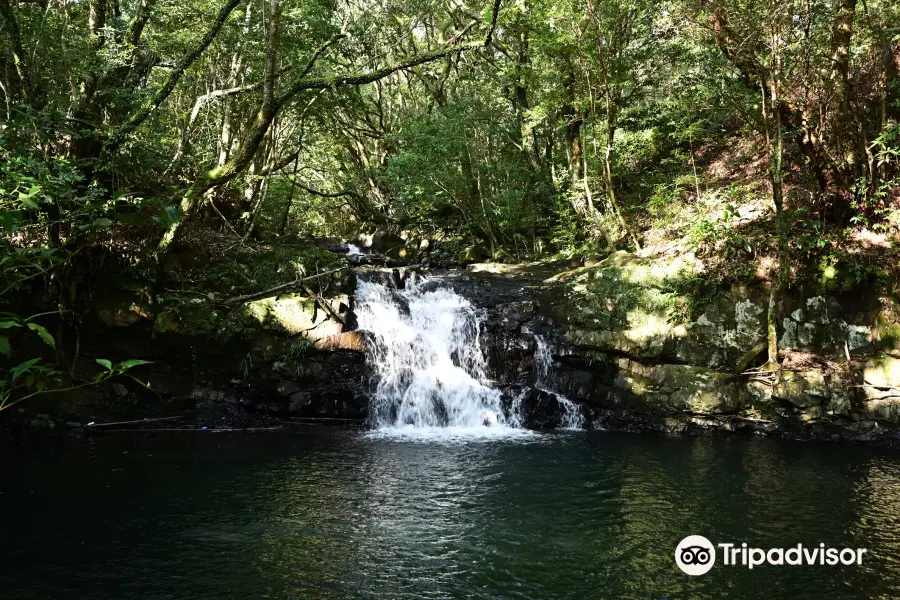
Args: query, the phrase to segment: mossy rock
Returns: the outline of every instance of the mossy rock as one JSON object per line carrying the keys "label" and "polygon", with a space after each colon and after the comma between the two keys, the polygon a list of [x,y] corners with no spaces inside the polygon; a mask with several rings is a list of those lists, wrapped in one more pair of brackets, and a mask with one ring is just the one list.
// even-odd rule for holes
{"label": "mossy rock", "polygon": [[751,405],[751,395],[738,378],[699,366],[671,364],[657,364],[649,365],[626,359],[618,359],[615,364],[617,368],[616,387],[627,394],[630,407],[645,413],[667,414],[681,411],[704,415],[727,414],[738,413]]}
{"label": "mossy rock", "polygon": [[788,401],[793,405],[800,408],[807,408],[821,405],[831,397],[831,392],[823,374],[817,371],[799,372],[792,372],[788,371],[780,373],[772,391],[773,397]]}
{"label": "mossy rock", "polygon": [[463,264],[468,264],[480,262],[488,260],[491,256],[490,252],[482,243],[465,247],[458,255],[458,261]]}
{"label": "mossy rock", "polygon": [[562,292],[551,296],[553,317],[568,324],[566,338],[572,345],[622,353],[639,358],[663,359],[731,371],[764,339],[766,307],[756,292],[737,289],[730,291],[709,288],[703,280],[699,265],[689,256],[670,258],[643,258],[623,251],[614,253],[593,266],[572,269],[548,280],[554,287],[562,285]]}
{"label": "mossy rock", "polygon": [[156,317],[154,324],[154,333],[176,333],[191,336],[217,336],[220,332],[220,327],[222,315],[211,301],[199,298],[193,298],[189,299],[177,298],[162,310]]}
{"label": "mossy rock", "polygon": [[900,358],[895,358],[891,356],[884,355],[871,358],[866,364],[864,370],[864,380],[866,384],[880,388],[900,388]]}

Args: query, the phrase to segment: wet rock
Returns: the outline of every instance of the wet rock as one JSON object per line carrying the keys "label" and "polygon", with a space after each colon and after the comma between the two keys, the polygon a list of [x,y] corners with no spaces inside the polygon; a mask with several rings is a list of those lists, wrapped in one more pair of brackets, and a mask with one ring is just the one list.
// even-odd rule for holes
{"label": "wet rock", "polygon": [[405,246],[406,242],[403,238],[398,235],[392,234],[382,230],[378,230],[370,234],[362,234],[357,240],[362,247],[374,252],[385,253],[390,249]]}
{"label": "wet rock", "polygon": [[150,376],[148,382],[148,387],[154,392],[163,396],[178,397],[189,397],[193,391],[194,385],[193,377],[186,375],[176,373],[155,371]]}
{"label": "wet rock", "polygon": [[148,320],[152,318],[152,312],[144,304],[146,300],[131,292],[113,290],[109,291],[94,299],[92,306],[97,320],[105,326],[112,328],[127,327],[135,324],[142,320]]}
{"label": "wet rock", "polygon": [[129,392],[127,388],[120,383],[114,382],[108,384],[108,389],[110,393],[120,398],[128,395]]}
{"label": "wet rock", "polygon": [[215,403],[222,402],[225,398],[225,392],[221,390],[200,386],[202,387],[197,387],[192,390],[190,397],[199,402],[208,402]]}
{"label": "wet rock", "polygon": [[565,407],[556,394],[535,388],[530,388],[525,391],[523,396],[519,399],[520,405],[520,413],[524,427],[532,429],[555,429],[559,428],[566,413]]}
{"label": "wet rock", "polygon": [[291,397],[295,394],[301,389],[300,385],[294,382],[288,381],[282,381],[277,383],[274,390],[276,394],[287,397]]}

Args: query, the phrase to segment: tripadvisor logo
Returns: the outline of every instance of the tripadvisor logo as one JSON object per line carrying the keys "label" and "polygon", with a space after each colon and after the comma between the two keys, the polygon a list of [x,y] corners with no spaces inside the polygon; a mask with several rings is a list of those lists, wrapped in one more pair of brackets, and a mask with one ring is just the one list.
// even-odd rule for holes
{"label": "tripadvisor logo", "polygon": [[784,566],[815,565],[835,566],[839,564],[846,565],[861,565],[863,556],[868,550],[863,548],[831,548],[822,543],[812,547],[807,547],[801,544],[788,548],[775,548],[767,549],[748,547],[748,544],[720,543],[716,545],[703,536],[691,535],[680,541],[675,550],[675,563],[685,573],[692,576],[699,576],[708,572],[716,562],[718,548],[722,564],[726,566],[741,566],[752,570],[755,566],[766,565]]}
{"label": "tripadvisor logo", "polygon": [[713,545],[707,538],[697,535],[691,535],[681,540],[676,548],[675,555],[676,563],[680,569],[688,575],[697,576],[705,574],[712,568],[715,563],[715,549]]}

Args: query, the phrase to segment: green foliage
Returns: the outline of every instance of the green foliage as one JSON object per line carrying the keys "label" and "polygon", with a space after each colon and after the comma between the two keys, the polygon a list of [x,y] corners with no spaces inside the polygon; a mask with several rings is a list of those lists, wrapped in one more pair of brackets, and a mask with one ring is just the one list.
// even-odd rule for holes
{"label": "green foliage", "polygon": [[314,346],[312,341],[304,337],[292,339],[284,348],[280,361],[287,364],[295,377],[302,377],[304,373],[303,359]]}
{"label": "green foliage", "polygon": [[740,233],[734,224],[739,215],[736,207],[732,204],[727,204],[722,211],[721,215],[711,219],[704,216],[695,221],[689,230],[686,239],[689,246],[699,252],[710,252],[714,250],[723,253],[724,258],[729,258],[733,253],[742,252],[748,255],[753,255],[753,248],[748,238]]}
{"label": "green foliage", "polygon": [[43,313],[24,318],[14,313],[2,312],[0,316],[0,329],[5,332],[0,338],[0,408],[0,412],[37,395],[72,390],[97,385],[115,376],[124,375],[131,377],[126,372],[135,367],[149,363],[149,361],[133,359],[116,364],[109,360],[98,358],[95,362],[104,369],[91,379],[63,387],[59,385],[66,374],[57,368],[46,363],[43,357],[28,358],[16,364],[12,359],[15,353],[9,337],[19,331],[31,331],[50,349],[56,349],[56,341],[45,328],[33,320],[54,313]]}

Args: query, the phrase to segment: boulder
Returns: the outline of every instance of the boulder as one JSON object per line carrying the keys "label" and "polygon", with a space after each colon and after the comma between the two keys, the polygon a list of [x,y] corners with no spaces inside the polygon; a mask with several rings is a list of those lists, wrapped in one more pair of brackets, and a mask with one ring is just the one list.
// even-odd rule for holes
{"label": "boulder", "polygon": [[879,388],[900,388],[900,358],[896,358],[887,355],[883,355],[871,359],[866,362],[864,369],[864,380],[865,384]]}
{"label": "boulder", "polygon": [[481,262],[487,260],[492,256],[490,252],[483,244],[475,244],[477,245],[468,246],[459,253],[458,259],[461,264],[468,264]]}
{"label": "boulder", "polygon": [[557,394],[536,388],[528,388],[518,400],[519,404],[518,410],[524,426],[530,429],[558,429],[562,423],[566,412],[565,403]]}
{"label": "boulder", "polygon": [[813,296],[803,299],[797,299],[782,320],[779,348],[786,350],[796,350],[815,353],[819,355],[839,357],[855,353],[872,351],[872,330],[867,324],[848,322],[841,306],[835,299],[821,296]]}
{"label": "boulder", "polygon": [[384,253],[393,248],[405,246],[406,242],[401,236],[381,230],[378,230],[373,233],[369,234],[360,235],[357,240],[362,247],[375,252]]}

